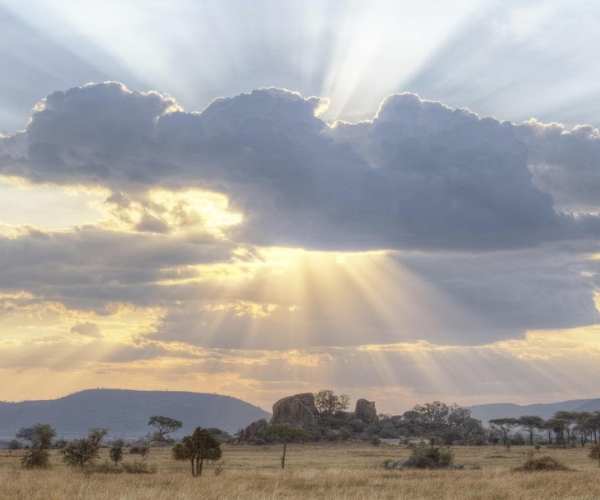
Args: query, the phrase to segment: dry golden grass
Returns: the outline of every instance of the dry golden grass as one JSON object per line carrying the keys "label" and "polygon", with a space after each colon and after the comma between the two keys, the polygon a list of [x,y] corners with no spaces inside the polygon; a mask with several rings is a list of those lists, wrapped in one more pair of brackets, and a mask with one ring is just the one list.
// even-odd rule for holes
{"label": "dry golden grass", "polygon": [[[537,453],[553,456],[575,470],[567,472],[516,473],[512,469],[524,462],[530,449],[525,447],[514,447],[510,452],[498,447],[458,447],[454,449],[457,463],[482,467],[477,470],[470,469],[445,471],[385,471],[381,465],[386,458],[406,458],[410,450],[389,446],[374,447],[360,444],[339,445],[293,445],[289,447],[288,467],[284,472],[279,469],[280,447],[224,446],[223,472],[216,475],[213,466],[208,466],[201,478],[192,478],[185,463],[172,461],[169,449],[153,449],[147,461],[157,467],[158,473],[151,475],[110,474],[86,474],[68,469],[62,464],[58,453],[52,456],[53,468],[42,471],[23,471],[19,465],[19,454],[4,451],[0,457],[0,498],[14,500],[59,500],[80,499],[103,500],[134,500],[149,499],[170,500],[207,499],[339,499],[537,499],[600,499],[600,470],[598,463],[588,459],[588,449],[544,449]],[[125,461],[139,460],[137,456],[125,455]]]}

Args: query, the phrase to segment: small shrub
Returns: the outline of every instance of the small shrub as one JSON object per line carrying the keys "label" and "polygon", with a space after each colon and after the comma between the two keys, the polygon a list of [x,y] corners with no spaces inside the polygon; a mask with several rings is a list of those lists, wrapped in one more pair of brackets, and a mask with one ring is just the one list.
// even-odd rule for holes
{"label": "small shrub", "polygon": [[88,464],[93,463],[98,456],[100,449],[102,440],[107,432],[105,429],[92,429],[89,433],[87,438],[77,439],[70,442],[62,449],[63,458],[66,464],[70,466],[82,468]]}
{"label": "small shrub", "polygon": [[453,455],[450,449],[446,448],[431,447],[422,445],[414,448],[409,458],[403,463],[404,467],[413,468],[429,469],[444,468],[450,467],[453,462]]}
{"label": "small shrub", "polygon": [[373,437],[370,441],[371,445],[376,446],[380,446],[381,444],[381,439],[377,437]]}
{"label": "small shrub", "polygon": [[596,445],[594,445],[590,450],[589,457],[592,459],[600,460],[600,445],[598,444]]}
{"label": "small shrub", "polygon": [[524,472],[551,471],[566,471],[570,469],[550,456],[534,457],[530,455],[523,465],[514,469],[515,471]]}
{"label": "small shrub", "polygon": [[111,459],[114,464],[118,464],[122,460],[123,456],[123,450],[124,444],[123,440],[117,440],[112,443],[109,453]]}
{"label": "small shrub", "polygon": [[21,463],[23,467],[28,469],[35,468],[45,468],[49,467],[49,454],[46,449],[34,448],[29,448],[25,454],[22,458]]}

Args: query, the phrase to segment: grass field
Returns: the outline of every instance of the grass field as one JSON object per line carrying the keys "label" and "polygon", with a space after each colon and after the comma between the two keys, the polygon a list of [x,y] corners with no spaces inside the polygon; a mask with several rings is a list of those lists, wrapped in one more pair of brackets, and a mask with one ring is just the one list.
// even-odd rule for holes
{"label": "grass field", "polygon": [[[375,446],[354,444],[333,445],[290,445],[288,457],[288,467],[284,472],[279,469],[280,446],[224,446],[221,474],[215,474],[215,467],[209,464],[201,478],[191,478],[187,463],[172,461],[169,449],[153,449],[146,461],[157,468],[156,474],[87,474],[65,468],[58,453],[52,455],[52,469],[40,471],[21,470],[19,463],[19,453],[3,451],[0,457],[0,498],[14,500],[66,500],[70,499],[117,500],[149,499],[172,500],[235,498],[247,500],[284,498],[357,499],[550,499],[600,499],[600,467],[587,457],[588,449],[543,449],[536,454],[552,455],[574,470],[566,472],[517,473],[511,470],[524,461],[530,447],[513,447],[510,452],[501,447],[455,447],[455,462],[470,467],[463,470],[435,471],[387,471],[382,466],[383,460],[408,457],[409,450],[393,446]],[[107,459],[107,453],[104,449],[100,461]],[[135,460],[131,455],[125,455],[125,461]]]}

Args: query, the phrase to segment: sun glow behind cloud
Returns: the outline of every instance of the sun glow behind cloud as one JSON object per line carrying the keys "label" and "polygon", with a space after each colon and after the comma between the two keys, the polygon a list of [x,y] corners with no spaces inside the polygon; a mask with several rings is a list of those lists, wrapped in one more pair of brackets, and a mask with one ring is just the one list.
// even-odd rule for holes
{"label": "sun glow behind cloud", "polygon": [[26,182],[22,179],[0,176],[0,225],[12,226],[16,229],[20,226],[30,226],[53,230],[63,230],[74,226],[99,223],[105,215],[101,206],[108,194],[107,190],[99,188],[95,189],[80,187],[61,187],[49,185],[34,185]]}

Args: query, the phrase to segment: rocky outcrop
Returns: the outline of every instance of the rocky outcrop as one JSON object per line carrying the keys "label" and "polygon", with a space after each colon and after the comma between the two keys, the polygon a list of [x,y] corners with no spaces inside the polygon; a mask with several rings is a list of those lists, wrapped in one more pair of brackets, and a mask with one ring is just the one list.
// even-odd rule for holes
{"label": "rocky outcrop", "polygon": [[303,393],[284,398],[276,402],[273,407],[273,415],[271,421],[272,424],[284,424],[306,428],[315,425],[318,420],[318,412],[315,403],[315,396],[311,393]]}
{"label": "rocky outcrop", "polygon": [[360,399],[356,401],[355,413],[355,417],[365,423],[369,424],[378,422],[378,418],[376,409],[375,402],[369,401],[365,399]]}
{"label": "rocky outcrop", "polygon": [[263,433],[268,427],[268,422],[264,419],[260,419],[250,424],[245,428],[239,432],[239,440],[243,442],[252,442],[256,440],[262,431]]}

